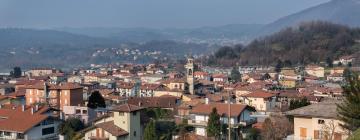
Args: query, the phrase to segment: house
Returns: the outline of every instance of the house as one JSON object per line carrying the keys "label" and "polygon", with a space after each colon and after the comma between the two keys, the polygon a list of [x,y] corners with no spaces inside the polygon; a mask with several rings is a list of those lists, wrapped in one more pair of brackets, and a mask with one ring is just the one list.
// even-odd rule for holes
{"label": "house", "polygon": [[140,76],[140,80],[145,83],[157,84],[161,83],[159,81],[166,79],[167,77],[166,75],[158,74],[148,74],[146,75]]}
{"label": "house", "polygon": [[143,138],[142,133],[143,135],[143,129],[141,125],[140,115],[140,111],[144,108],[133,105],[127,104],[122,104],[124,105],[115,106],[111,108],[112,115],[107,115],[104,117],[99,118],[98,120],[94,121],[93,125],[90,126],[81,132],[85,134],[84,135],[83,139],[86,140],[102,139],[111,140],[142,140]]}
{"label": "house", "polygon": [[213,74],[212,76],[213,82],[227,82],[228,80],[228,76],[224,74]]}
{"label": "house", "polygon": [[194,73],[194,77],[198,80],[206,80],[210,81],[210,77],[209,73],[200,71],[195,71]]}
{"label": "house", "polygon": [[51,106],[58,109],[63,109],[63,106],[71,105],[72,106],[76,106],[83,103],[83,89],[80,85],[73,83],[47,84],[49,83],[41,82],[26,87],[26,91],[25,95],[26,101],[26,105],[30,105],[38,103],[47,103]]}
{"label": "house", "polygon": [[164,109],[175,110],[176,108],[180,103],[180,99],[179,97],[171,96],[161,96],[159,97],[132,97],[128,98],[128,99],[127,103],[129,104],[136,105],[141,107],[150,108],[160,108]]}
{"label": "house", "polygon": [[68,76],[67,81],[67,82],[72,83],[76,83],[83,84],[84,82],[84,77],[76,75],[70,75],[72,76]]}
{"label": "house", "polygon": [[160,84],[142,84],[140,87],[140,97],[152,97],[154,94],[155,90],[161,86]]}
{"label": "house", "polygon": [[206,104],[201,104],[194,107],[193,108],[190,112],[190,119],[188,120],[188,124],[194,126],[195,128],[195,134],[203,136],[207,136],[206,132],[206,128],[209,117],[214,107],[215,108],[217,109],[217,113],[221,116],[220,120],[222,125],[223,124],[228,124],[228,116],[230,116],[230,125],[231,125],[232,129],[235,129],[235,132],[239,132],[238,130],[240,127],[245,128],[252,125],[254,123],[256,123],[256,119],[250,116],[255,110],[251,107],[246,105],[238,104],[230,104],[230,115],[229,114],[229,106],[228,104],[220,103],[204,103]]}
{"label": "house", "polygon": [[181,78],[182,79],[175,78],[177,79],[167,79],[162,81],[161,84],[162,84],[171,90],[177,90],[184,91],[186,88],[186,80]]}
{"label": "house", "polygon": [[15,91],[15,85],[11,84],[0,84],[0,95],[6,95],[10,93]]}
{"label": "house", "polygon": [[22,140],[45,139],[58,139],[58,128],[60,121],[52,116],[51,109],[46,106],[28,106],[22,105],[18,106],[10,105],[0,105],[0,114],[1,118],[0,125],[0,139],[13,139]]}
{"label": "house", "polygon": [[268,92],[259,90],[260,91],[255,91],[248,94],[242,95],[240,98],[240,102],[243,103],[248,104],[246,105],[252,106],[258,111],[269,112],[267,111],[272,111],[276,106],[276,95]]}
{"label": "house", "polygon": [[33,69],[32,69],[28,71],[25,72],[25,75],[34,76],[40,76],[49,75],[53,73],[56,73],[57,72],[56,69],[48,68],[35,68]]}
{"label": "house", "polygon": [[350,55],[346,56],[341,56],[338,60],[334,60],[333,63],[334,64],[336,65],[340,64],[347,65],[353,63],[353,62],[355,59],[355,57]]}
{"label": "house", "polygon": [[65,120],[69,118],[77,118],[83,122],[84,124],[88,124],[90,120],[92,120],[96,118],[97,116],[97,114],[95,110],[90,108],[86,106],[64,106],[62,111]]}
{"label": "house", "polygon": [[309,75],[317,77],[324,77],[324,72],[325,74],[324,67],[313,65],[309,65],[305,67],[305,72]]}
{"label": "house", "polygon": [[297,83],[296,80],[292,79],[284,78],[285,79],[280,79],[279,82],[280,85],[285,88],[295,88]]}
{"label": "house", "polygon": [[327,76],[327,81],[336,82],[342,82],[346,79],[342,76],[344,75],[340,73],[334,73]]}
{"label": "house", "polygon": [[330,70],[330,74],[338,73],[343,74],[345,68],[343,67],[335,67],[331,69]]}
{"label": "house", "polygon": [[289,111],[285,114],[289,115],[294,116],[294,139],[304,139],[321,140],[326,139],[326,133],[332,135],[334,140],[346,140],[347,136],[345,132],[341,127],[342,122],[337,119],[337,107],[336,103],[339,103],[339,101],[325,101],[315,104],[314,104]]}
{"label": "house", "polygon": [[116,92],[119,92],[119,95],[122,96],[130,97],[137,96],[137,90],[136,85],[135,83],[125,82],[117,82]]}

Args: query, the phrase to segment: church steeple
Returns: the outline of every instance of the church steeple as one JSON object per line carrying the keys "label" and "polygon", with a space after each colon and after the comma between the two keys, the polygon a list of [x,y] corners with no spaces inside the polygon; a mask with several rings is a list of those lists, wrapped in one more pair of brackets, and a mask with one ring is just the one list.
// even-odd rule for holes
{"label": "church steeple", "polygon": [[187,60],[187,64],[185,65],[186,71],[187,82],[189,86],[189,92],[190,94],[194,94],[194,59],[192,57],[188,57]]}

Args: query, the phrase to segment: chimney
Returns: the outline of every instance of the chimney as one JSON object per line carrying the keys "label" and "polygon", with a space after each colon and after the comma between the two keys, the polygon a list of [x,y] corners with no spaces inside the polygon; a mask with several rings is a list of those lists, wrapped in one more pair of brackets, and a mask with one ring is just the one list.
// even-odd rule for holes
{"label": "chimney", "polygon": [[22,112],[26,111],[25,110],[25,105],[21,105],[22,107]]}
{"label": "chimney", "polygon": [[35,112],[39,110],[39,105],[37,103],[35,106]]}
{"label": "chimney", "polygon": [[35,112],[33,107],[31,107],[31,114],[35,114],[33,113]]}
{"label": "chimney", "polygon": [[209,98],[206,97],[205,100],[205,104],[209,104]]}

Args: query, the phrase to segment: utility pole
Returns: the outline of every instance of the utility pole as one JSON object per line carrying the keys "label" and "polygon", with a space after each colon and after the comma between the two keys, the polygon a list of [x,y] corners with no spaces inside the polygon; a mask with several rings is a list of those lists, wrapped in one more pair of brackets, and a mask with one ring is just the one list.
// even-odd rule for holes
{"label": "utility pole", "polygon": [[228,130],[229,128],[228,133],[228,140],[231,140],[231,109],[230,96],[231,96],[230,93],[232,91],[228,91],[228,96],[229,94],[228,99]]}

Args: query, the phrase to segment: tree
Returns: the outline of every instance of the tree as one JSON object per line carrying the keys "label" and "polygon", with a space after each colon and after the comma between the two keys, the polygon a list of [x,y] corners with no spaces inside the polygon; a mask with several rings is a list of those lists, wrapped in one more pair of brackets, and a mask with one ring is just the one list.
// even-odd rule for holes
{"label": "tree", "polygon": [[333,60],[329,57],[327,57],[326,62],[328,67],[333,67]]}
{"label": "tree", "polygon": [[270,74],[269,73],[265,73],[262,77],[262,80],[267,80],[271,78]]}
{"label": "tree", "polygon": [[21,77],[22,73],[21,68],[19,67],[14,67],[12,72],[11,70],[11,76],[15,78],[17,78]]}
{"label": "tree", "polygon": [[341,104],[340,102],[337,106],[338,118],[345,124],[340,124],[341,126],[350,132],[352,132],[360,128],[360,91],[360,81],[357,74],[352,73],[351,72],[346,79],[347,81],[345,85],[346,86],[343,86],[344,95],[344,99]]}
{"label": "tree", "polygon": [[346,140],[358,140],[359,137],[360,139],[360,128],[358,129],[354,132],[353,132],[349,138]]}
{"label": "tree", "polygon": [[215,108],[213,108],[208,120],[206,130],[208,138],[209,137],[219,137],[221,132],[221,129],[220,116],[217,112],[217,109]]}
{"label": "tree", "polygon": [[258,140],[260,136],[260,134],[259,130],[255,128],[251,128],[250,130],[249,128],[248,134],[246,136],[246,140]]}
{"label": "tree", "polygon": [[156,121],[152,120],[146,125],[146,127],[144,131],[144,140],[157,140],[158,138],[157,139],[156,128],[155,122]]}
{"label": "tree", "polygon": [[299,108],[305,106],[310,105],[310,102],[306,99],[308,98],[303,98],[299,100],[291,100],[290,103],[289,110],[291,110]]}
{"label": "tree", "polygon": [[234,80],[236,82],[240,82],[241,80],[241,76],[240,72],[235,68],[237,67],[234,67],[231,72],[231,76],[230,74],[231,80]]}
{"label": "tree", "polygon": [[321,125],[321,132],[323,132],[323,139],[328,140],[333,140],[334,136],[334,135],[336,131],[335,131],[337,128],[334,121],[332,120],[327,123]]}
{"label": "tree", "polygon": [[106,106],[105,100],[102,96],[99,91],[95,91],[90,95],[89,100],[87,106],[90,108],[95,109],[99,107],[105,108]]}
{"label": "tree", "polygon": [[282,68],[283,68],[283,62],[280,60],[278,60],[276,66],[275,67],[275,71],[278,73],[280,73]]}
{"label": "tree", "polygon": [[70,140],[76,136],[76,131],[78,131],[84,128],[85,126],[82,121],[77,118],[70,118],[68,119],[59,125],[59,132],[62,136],[63,134],[65,138],[65,140]]}
{"label": "tree", "polygon": [[288,135],[292,133],[293,127],[292,129],[292,125],[289,121],[284,115],[276,114],[271,114],[269,118],[266,118],[263,124],[263,129],[261,133],[262,138],[266,140],[281,140]]}

